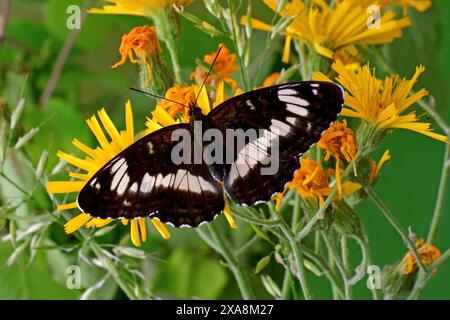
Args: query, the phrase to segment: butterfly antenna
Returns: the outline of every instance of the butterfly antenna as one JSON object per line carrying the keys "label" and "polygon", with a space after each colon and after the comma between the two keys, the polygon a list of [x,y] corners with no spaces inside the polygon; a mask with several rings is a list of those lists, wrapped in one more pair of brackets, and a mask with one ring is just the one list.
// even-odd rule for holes
{"label": "butterfly antenna", "polygon": [[140,90],[135,88],[130,87],[127,89],[144,94],[154,98],[170,101],[170,102],[178,104],[186,108],[190,108],[189,107],[181,103],[174,100],[169,99],[161,96],[155,95],[151,93]]}
{"label": "butterfly antenna", "polygon": [[204,86],[205,86],[206,82],[212,71],[215,63],[222,49],[222,46],[220,46],[213,61],[209,70],[202,84],[195,100],[195,104],[196,104],[199,97],[201,93]]}

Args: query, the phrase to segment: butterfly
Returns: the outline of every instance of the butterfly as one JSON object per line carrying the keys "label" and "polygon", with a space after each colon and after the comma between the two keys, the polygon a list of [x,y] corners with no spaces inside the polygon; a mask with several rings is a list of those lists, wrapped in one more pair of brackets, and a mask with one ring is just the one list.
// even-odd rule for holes
{"label": "butterfly", "polygon": [[[306,81],[272,86],[251,91],[226,100],[205,116],[196,104],[189,105],[190,122],[168,126],[147,135],[135,142],[104,165],[86,184],[79,194],[77,200],[78,207],[81,211],[98,218],[131,219],[143,217],[157,218],[162,222],[178,227],[190,226],[194,227],[214,219],[216,215],[223,211],[226,197],[238,204],[249,206],[270,200],[275,194],[283,191],[285,187],[293,178],[295,171],[299,168],[301,156],[311,148],[320,138],[322,134],[338,117],[344,101],[342,88],[334,83]],[[234,155],[230,162],[209,164],[203,159],[199,162],[173,163],[173,150],[178,142],[173,139],[173,133],[181,130],[192,134],[189,141],[192,145],[190,157],[194,157],[195,141],[194,122],[201,122],[204,131],[213,128],[224,134],[230,130],[246,130],[253,129],[263,133],[263,139],[250,139],[239,148],[223,141],[223,149],[226,154],[234,151]],[[255,157],[252,152],[242,152],[256,150],[263,155],[269,154],[272,148],[267,137],[276,138],[278,142],[278,169],[273,175],[263,175],[261,169],[265,166],[263,157]]]}

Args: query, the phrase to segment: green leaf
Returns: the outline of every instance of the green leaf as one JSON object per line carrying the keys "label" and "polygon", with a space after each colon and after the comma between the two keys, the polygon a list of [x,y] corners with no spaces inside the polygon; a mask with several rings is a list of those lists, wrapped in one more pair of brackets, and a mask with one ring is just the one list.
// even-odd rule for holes
{"label": "green leaf", "polygon": [[0,264],[2,269],[0,273],[0,299],[4,300],[31,299],[76,299],[79,294],[77,291],[67,289],[64,284],[58,283],[53,279],[51,270],[49,269],[43,256],[39,254],[35,262],[28,266],[27,265],[28,260],[25,254],[19,258],[17,262],[10,267],[4,265],[8,258],[12,252],[12,246],[2,245],[0,248]]}
{"label": "green leaf", "polygon": [[254,273],[257,274],[264,270],[268,265],[270,263],[272,255],[272,253],[270,253],[270,254],[264,257],[260,260],[258,262],[255,268]]}
{"label": "green leaf", "polygon": [[55,155],[57,150],[63,150],[69,153],[74,153],[76,156],[82,154],[72,145],[71,141],[75,138],[89,145],[92,142],[93,138],[83,116],[77,108],[67,101],[61,98],[55,97],[50,100],[43,110],[35,107],[31,107],[25,110],[24,123],[24,127],[33,127],[42,123],[39,134],[35,136],[28,146],[32,151],[37,163],[42,152],[43,146],[48,146],[49,153],[48,166],[50,168],[57,164],[58,160]]}
{"label": "green leaf", "polygon": [[167,263],[160,265],[153,280],[153,286],[152,290],[156,293],[174,293],[178,298],[187,299],[194,297],[204,299],[215,299],[219,298],[221,293],[228,281],[228,274],[224,267],[220,265],[217,259],[213,259],[197,256],[191,251],[183,249],[178,249],[172,253],[168,259]]}
{"label": "green leaf", "polygon": [[[106,39],[107,40],[113,26],[111,18],[98,15],[87,15],[84,23],[82,24],[81,31],[75,45],[84,49],[94,51],[103,47]],[[71,31],[67,28],[66,23],[69,16],[66,11],[69,6],[73,5],[77,5],[82,9],[83,0],[49,0],[44,12],[44,22],[47,29],[59,39],[64,40]]]}

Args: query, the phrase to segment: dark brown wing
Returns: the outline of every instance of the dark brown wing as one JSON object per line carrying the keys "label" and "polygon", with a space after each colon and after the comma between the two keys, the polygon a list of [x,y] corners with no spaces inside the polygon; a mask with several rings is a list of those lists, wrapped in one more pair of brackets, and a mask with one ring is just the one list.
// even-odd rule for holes
{"label": "dark brown wing", "polygon": [[[234,163],[225,166],[224,179],[224,186],[229,195],[238,203],[248,205],[261,201],[267,201],[276,193],[282,191],[286,183],[291,180],[295,171],[299,165],[299,160],[302,154],[308,151],[320,138],[322,134],[337,118],[342,108],[343,101],[343,90],[336,84],[325,82],[300,82],[269,87],[245,93],[230,99],[218,106],[208,114],[208,120],[225,134],[227,129],[258,130],[258,139],[248,139],[244,146],[240,148],[230,144],[227,139],[227,153],[234,149]],[[270,158],[279,161],[279,171],[267,174],[262,174],[261,169]]]}
{"label": "dark brown wing", "polygon": [[158,218],[163,222],[172,224],[176,226],[196,226],[203,222],[211,220],[224,209],[223,189],[221,185],[214,180],[205,164],[183,164],[174,164],[172,151],[178,140],[172,142],[172,134],[177,130],[185,130],[189,132],[189,124],[181,124],[163,128],[140,139],[116,156],[95,174],[80,192],[77,199],[78,206],[80,210],[94,217],[105,218],[122,218],[131,219],[141,217],[151,217]]}

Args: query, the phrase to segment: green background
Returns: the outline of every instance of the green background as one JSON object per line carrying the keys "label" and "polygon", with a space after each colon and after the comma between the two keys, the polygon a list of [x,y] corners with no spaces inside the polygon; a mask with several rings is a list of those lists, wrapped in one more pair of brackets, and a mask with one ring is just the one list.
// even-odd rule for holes
{"label": "green background", "polygon": [[[133,103],[136,126],[142,129],[145,118],[155,103],[125,90],[130,86],[137,86],[137,66],[127,63],[124,67],[114,70],[109,67],[119,60],[118,48],[121,36],[133,27],[150,23],[146,19],[138,17],[89,15],[65,66],[53,97],[43,109],[37,105],[57,56],[68,34],[65,24],[67,5],[81,1],[58,0],[38,1],[14,0],[7,30],[8,41],[0,48],[0,93],[12,106],[16,104],[25,80],[25,75],[29,74],[25,89],[27,104],[21,123],[26,129],[46,121],[39,134],[32,140],[30,148],[36,161],[43,149],[50,149],[50,167],[56,164],[56,149],[74,152],[70,142],[74,136],[92,146],[94,141],[83,120],[102,107],[106,107],[111,117],[121,126],[123,122],[123,104],[129,98]],[[383,168],[376,190],[404,227],[410,226],[419,237],[426,237],[435,202],[444,150],[444,144],[412,132],[398,130],[388,136],[376,156],[380,156],[385,149],[390,149],[393,158]],[[171,230],[174,238],[165,242],[149,227],[150,237],[142,248],[151,254],[143,267],[148,276],[147,285],[159,296],[181,298],[199,297],[206,298],[238,298],[239,294],[230,274],[219,262],[219,257],[213,253],[200,241],[192,230]],[[425,13],[409,12],[414,24],[405,31],[404,37],[383,48],[389,62],[401,76],[411,77],[417,64],[424,64],[427,70],[415,88],[426,87],[436,99],[436,109],[450,122],[450,2],[445,0],[433,1],[433,7]],[[82,291],[69,291],[64,287],[66,266],[74,262],[74,257],[54,250],[38,254],[38,258],[28,267],[26,256],[11,268],[3,265],[11,252],[10,246],[4,243],[0,248],[0,299],[31,298],[35,299],[78,298]],[[371,203],[365,201],[357,209],[368,228],[375,263],[381,266],[397,262],[407,251],[398,235]],[[181,42],[181,60],[186,78],[195,67],[195,60],[217,49],[218,44],[227,40],[206,36],[183,18],[184,31]],[[424,292],[423,299],[450,299],[450,264],[446,264],[436,274]],[[443,251],[450,246],[450,206],[446,204],[440,231],[434,244]],[[270,250],[263,242],[254,245],[244,261],[250,269]],[[316,298],[331,298],[328,282],[310,275]],[[244,222],[238,220],[240,229],[231,235],[235,244],[242,244],[252,233]],[[109,283],[93,296],[100,298],[122,298],[114,283]],[[281,41],[273,58],[264,64],[266,72],[280,70]],[[262,4],[254,4],[255,16],[269,21],[271,14]],[[69,241],[59,226],[52,226],[50,235],[59,242]],[[356,288],[356,297],[369,298],[370,294],[363,281]],[[258,298],[268,298],[257,277],[252,275]],[[256,32],[253,51],[257,51],[266,37],[264,33]],[[274,278],[281,279],[280,267],[272,261],[268,273],[274,272]],[[201,4],[195,3],[187,11],[205,16]],[[14,194],[14,188],[2,181],[2,196]],[[89,271],[91,279],[84,279],[86,287],[98,278],[95,272]],[[120,231],[106,237],[105,241],[118,240]],[[357,263],[359,255],[355,245],[352,249]],[[44,189],[35,191],[45,201]],[[6,234],[5,228],[0,231],[0,236]]]}

